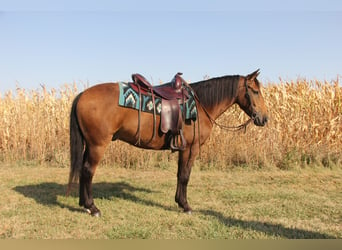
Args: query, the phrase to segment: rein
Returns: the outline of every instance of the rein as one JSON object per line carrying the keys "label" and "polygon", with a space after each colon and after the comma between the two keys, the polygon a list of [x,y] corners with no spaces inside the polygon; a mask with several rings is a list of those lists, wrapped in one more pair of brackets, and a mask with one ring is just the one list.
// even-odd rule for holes
{"label": "rein", "polygon": [[229,126],[223,125],[218,123],[214,120],[207,114],[207,115],[211,122],[217,126],[221,129],[228,131],[233,131],[233,132],[242,130],[243,128],[245,133],[246,133],[247,126],[255,119],[250,118],[245,122],[244,123],[237,126]]}

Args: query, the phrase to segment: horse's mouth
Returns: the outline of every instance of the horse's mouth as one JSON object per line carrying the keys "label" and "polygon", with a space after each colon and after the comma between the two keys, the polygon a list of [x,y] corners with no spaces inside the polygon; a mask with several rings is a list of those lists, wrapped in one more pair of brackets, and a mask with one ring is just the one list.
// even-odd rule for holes
{"label": "horse's mouth", "polygon": [[262,116],[254,115],[256,116],[252,116],[253,121],[254,119],[254,124],[258,126],[265,126],[268,121],[268,117],[266,116]]}

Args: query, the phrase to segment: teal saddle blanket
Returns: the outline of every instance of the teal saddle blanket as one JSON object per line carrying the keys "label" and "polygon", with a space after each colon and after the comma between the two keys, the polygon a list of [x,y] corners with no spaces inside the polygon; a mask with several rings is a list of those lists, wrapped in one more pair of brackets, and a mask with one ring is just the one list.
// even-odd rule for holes
{"label": "teal saddle blanket", "polygon": [[[158,97],[155,97],[155,107],[154,107],[151,94],[141,94],[141,99],[139,98],[139,94],[132,88],[131,88],[129,83],[119,82],[120,95],[119,98],[119,105],[123,107],[139,110],[140,104],[141,102],[141,111],[143,112],[154,113],[154,108],[156,108],[156,115],[160,115],[161,111],[162,99]],[[194,97],[191,95],[188,100],[185,104],[180,104],[181,109],[182,113],[184,112],[186,120],[190,119],[195,120],[197,119],[197,112],[196,103]],[[185,112],[184,110],[185,107]]]}

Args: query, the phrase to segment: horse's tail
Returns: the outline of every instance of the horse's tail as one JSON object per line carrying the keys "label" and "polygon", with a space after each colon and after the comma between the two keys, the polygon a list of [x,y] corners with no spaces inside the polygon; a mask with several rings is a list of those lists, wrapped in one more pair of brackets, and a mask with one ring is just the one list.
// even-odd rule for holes
{"label": "horse's tail", "polygon": [[72,183],[77,182],[79,177],[83,162],[84,148],[84,139],[78,122],[76,109],[80,97],[82,93],[81,93],[73,100],[70,116],[70,153],[71,163],[70,168],[69,181],[67,191],[67,193],[65,194],[69,195],[72,185]]}

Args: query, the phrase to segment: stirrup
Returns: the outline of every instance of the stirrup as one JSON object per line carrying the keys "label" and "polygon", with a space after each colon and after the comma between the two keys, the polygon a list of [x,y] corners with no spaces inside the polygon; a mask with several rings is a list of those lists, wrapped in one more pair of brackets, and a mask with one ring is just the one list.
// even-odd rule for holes
{"label": "stirrup", "polygon": [[[171,150],[174,151],[184,151],[186,147],[187,144],[183,134],[183,132],[181,129],[179,132],[179,135],[174,135],[171,140],[170,145]],[[180,139],[180,144],[179,141],[179,137]]]}

